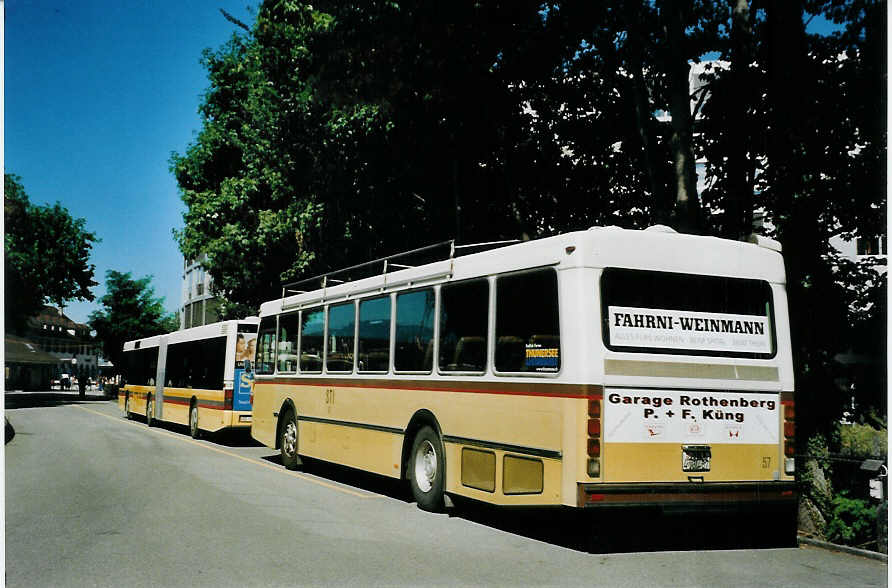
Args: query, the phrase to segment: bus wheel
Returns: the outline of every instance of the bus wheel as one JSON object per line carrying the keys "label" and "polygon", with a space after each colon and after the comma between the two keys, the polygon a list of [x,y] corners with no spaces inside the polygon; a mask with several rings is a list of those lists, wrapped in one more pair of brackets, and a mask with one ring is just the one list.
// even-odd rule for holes
{"label": "bus wheel", "polygon": [[200,436],[200,431],[198,425],[198,413],[197,406],[194,402],[190,407],[189,420],[189,426],[190,434],[193,439],[198,439]]}
{"label": "bus wheel", "polygon": [[153,402],[151,397],[147,397],[146,404],[146,418],[147,426],[150,427],[153,425]]}
{"label": "bus wheel", "polygon": [[289,411],[284,415],[283,422],[280,428],[280,437],[279,442],[282,462],[286,469],[293,470],[297,469],[300,462],[298,455],[298,428],[296,416],[293,412]]}
{"label": "bus wheel", "polygon": [[444,508],[445,468],[445,458],[442,443],[438,435],[431,427],[425,426],[419,431],[414,440],[408,469],[410,484],[414,498],[421,509],[432,512],[441,512]]}

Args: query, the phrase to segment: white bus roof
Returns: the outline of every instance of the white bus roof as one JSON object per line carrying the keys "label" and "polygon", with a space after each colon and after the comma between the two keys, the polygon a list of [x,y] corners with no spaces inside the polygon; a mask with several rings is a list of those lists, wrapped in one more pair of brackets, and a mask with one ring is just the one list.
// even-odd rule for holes
{"label": "white bus roof", "polygon": [[124,342],[123,351],[155,347],[159,346],[163,336],[170,343],[176,343],[186,341],[205,339],[237,332],[238,324],[246,324],[259,325],[259,317],[253,316],[245,318],[223,321],[176,331],[165,335],[158,335],[141,339]]}
{"label": "white bus roof", "polygon": [[616,227],[594,227],[590,229],[516,244],[418,266],[289,296],[263,303],[260,310],[261,317],[326,302],[336,302],[373,294],[430,284],[539,267],[554,266],[560,270],[585,267],[600,269],[610,267],[754,279],[780,284],[785,283],[785,272],[779,244],[762,236],[752,242],[736,241],[708,236],[681,234],[665,227],[653,227],[643,230],[629,230]]}

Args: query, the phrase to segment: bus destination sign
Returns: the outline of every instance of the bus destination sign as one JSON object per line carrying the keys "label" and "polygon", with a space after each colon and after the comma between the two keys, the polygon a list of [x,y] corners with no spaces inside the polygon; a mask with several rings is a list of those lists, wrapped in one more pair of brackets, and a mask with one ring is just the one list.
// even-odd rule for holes
{"label": "bus destination sign", "polygon": [[772,347],[769,319],[764,316],[670,310],[614,306],[610,306],[608,310],[609,320],[609,341],[612,346],[724,352],[771,353]]}

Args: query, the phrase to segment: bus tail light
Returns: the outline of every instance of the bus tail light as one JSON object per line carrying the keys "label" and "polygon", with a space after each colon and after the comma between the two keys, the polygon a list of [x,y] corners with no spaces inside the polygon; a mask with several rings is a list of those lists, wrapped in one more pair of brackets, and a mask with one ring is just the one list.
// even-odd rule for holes
{"label": "bus tail light", "polygon": [[589,458],[587,461],[587,473],[589,477],[596,478],[600,477],[600,464],[601,446],[600,442],[601,428],[601,403],[600,399],[589,399],[588,404],[587,437],[587,453]]}
{"label": "bus tail light", "polygon": [[588,439],[588,455],[591,457],[600,458],[600,441],[597,439]]}
{"label": "bus tail light", "polygon": [[599,437],[600,433],[600,419],[589,419],[588,424],[588,433],[590,437]]}
{"label": "bus tail light", "polygon": [[783,410],[784,420],[783,425],[784,447],[784,470],[786,475],[793,475],[795,472],[795,409],[792,400],[783,402]]}
{"label": "bus tail light", "polygon": [[233,387],[224,387],[224,409],[228,410],[232,410],[233,404]]}

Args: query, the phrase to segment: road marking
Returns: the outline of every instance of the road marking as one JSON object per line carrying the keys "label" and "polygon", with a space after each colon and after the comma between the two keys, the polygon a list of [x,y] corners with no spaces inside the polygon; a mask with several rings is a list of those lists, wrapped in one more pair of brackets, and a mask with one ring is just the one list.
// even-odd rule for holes
{"label": "road marking", "polygon": [[[242,460],[271,470],[276,472],[294,477],[334,490],[361,498],[378,498],[378,495],[357,492],[334,484],[319,480],[301,473],[295,472],[251,458],[240,455],[187,438],[181,436],[162,429],[154,428],[139,428],[154,432],[184,442],[190,443],[199,447]],[[91,413],[108,418],[118,423],[139,426],[139,422],[123,421],[118,417],[78,405],[79,408]]]}

